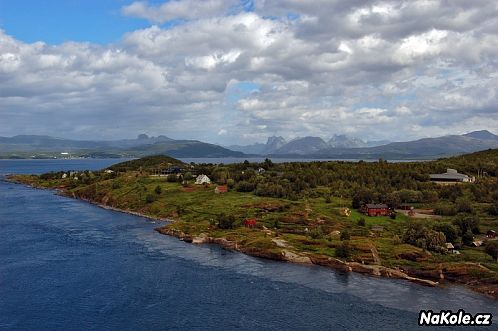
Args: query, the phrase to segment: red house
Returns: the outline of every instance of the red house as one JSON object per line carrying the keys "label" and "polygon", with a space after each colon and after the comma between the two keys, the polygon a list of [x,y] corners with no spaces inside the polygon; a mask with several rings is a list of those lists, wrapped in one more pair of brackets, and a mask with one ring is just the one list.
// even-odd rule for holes
{"label": "red house", "polygon": [[362,210],[366,215],[371,216],[387,216],[390,214],[390,210],[386,204],[367,204],[365,205],[364,205]]}
{"label": "red house", "polygon": [[243,223],[245,227],[249,228],[253,228],[255,227],[257,223],[256,219],[245,219]]}

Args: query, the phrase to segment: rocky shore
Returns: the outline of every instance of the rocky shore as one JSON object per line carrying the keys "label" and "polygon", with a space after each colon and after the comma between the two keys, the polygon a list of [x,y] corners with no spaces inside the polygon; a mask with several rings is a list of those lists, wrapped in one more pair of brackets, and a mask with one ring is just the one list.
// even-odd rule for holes
{"label": "rocky shore", "polygon": [[[456,270],[423,271],[414,269],[391,268],[377,264],[367,264],[345,261],[329,256],[312,253],[297,252],[286,246],[283,240],[276,238],[271,239],[278,246],[278,250],[271,250],[241,245],[241,244],[222,237],[216,237],[210,236],[206,233],[201,233],[197,235],[192,235],[168,226],[163,226],[155,229],[158,233],[176,237],[183,241],[195,244],[202,244],[207,243],[216,244],[226,249],[243,253],[251,256],[299,264],[318,265],[331,268],[345,272],[356,272],[376,277],[381,277],[402,279],[425,286],[433,287],[451,283],[456,283],[466,286],[473,290],[492,297],[498,300],[498,286],[493,282],[488,283],[477,279],[470,274]],[[95,201],[76,196],[62,189],[54,189],[58,194],[77,199],[93,204],[102,208],[145,218],[161,222],[176,222],[172,219],[159,218],[135,211],[117,208],[109,205],[104,201]],[[48,189],[8,177],[7,180],[37,188]],[[474,270],[486,268],[476,263],[471,263]]]}
{"label": "rocky shore", "polygon": [[215,238],[203,233],[198,236],[193,236],[184,233],[178,230],[165,227],[155,228],[159,233],[176,237],[183,241],[195,244],[199,244],[210,243],[219,245],[226,249],[241,252],[252,256],[293,263],[304,264],[313,264],[328,267],[347,272],[356,272],[369,275],[382,277],[404,279],[421,285],[433,287],[439,285],[439,282],[435,281],[411,276],[401,270],[389,268],[379,265],[368,265],[355,262],[348,262],[335,258],[322,255],[297,253],[283,248],[280,254],[264,250],[241,246],[236,243],[225,238]]}

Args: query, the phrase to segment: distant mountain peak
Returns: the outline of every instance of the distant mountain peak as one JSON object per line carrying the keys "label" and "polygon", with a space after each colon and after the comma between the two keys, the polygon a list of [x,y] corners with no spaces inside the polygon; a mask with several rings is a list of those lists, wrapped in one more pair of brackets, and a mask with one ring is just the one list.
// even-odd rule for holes
{"label": "distant mountain peak", "polygon": [[463,136],[483,140],[491,140],[498,141],[498,135],[496,135],[487,130],[477,130],[479,131],[474,131],[463,135]]}
{"label": "distant mountain peak", "polygon": [[329,146],[335,148],[349,148],[366,147],[367,145],[364,141],[358,138],[354,137],[350,137],[344,134],[334,134],[330,139],[328,142]]}

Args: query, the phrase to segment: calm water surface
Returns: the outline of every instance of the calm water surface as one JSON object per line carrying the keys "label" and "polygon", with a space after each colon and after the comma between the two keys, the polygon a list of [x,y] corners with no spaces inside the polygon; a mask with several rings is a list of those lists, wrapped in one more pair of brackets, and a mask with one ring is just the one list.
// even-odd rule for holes
{"label": "calm water surface", "polygon": [[[115,330],[160,329],[215,329],[238,330],[270,329],[385,330],[416,329],[419,309],[465,309],[472,312],[491,312],[498,317],[498,302],[459,287],[429,288],[402,281],[381,279],[354,274],[343,274],[326,268],[294,265],[264,260],[226,251],[211,245],[191,245],[153,231],[159,224],[146,219],[102,209],[83,202],[54,195],[51,191],[37,190],[0,180],[0,330],[65,329],[111,329]],[[99,169],[120,160],[54,160],[0,161],[0,173],[38,173],[54,170]]]}

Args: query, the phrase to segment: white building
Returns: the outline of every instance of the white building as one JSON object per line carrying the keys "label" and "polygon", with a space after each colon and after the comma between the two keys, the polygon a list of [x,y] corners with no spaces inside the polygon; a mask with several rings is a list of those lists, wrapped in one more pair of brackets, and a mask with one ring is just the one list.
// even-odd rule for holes
{"label": "white building", "polygon": [[207,175],[201,174],[196,177],[195,185],[210,184],[211,182],[211,181]]}

